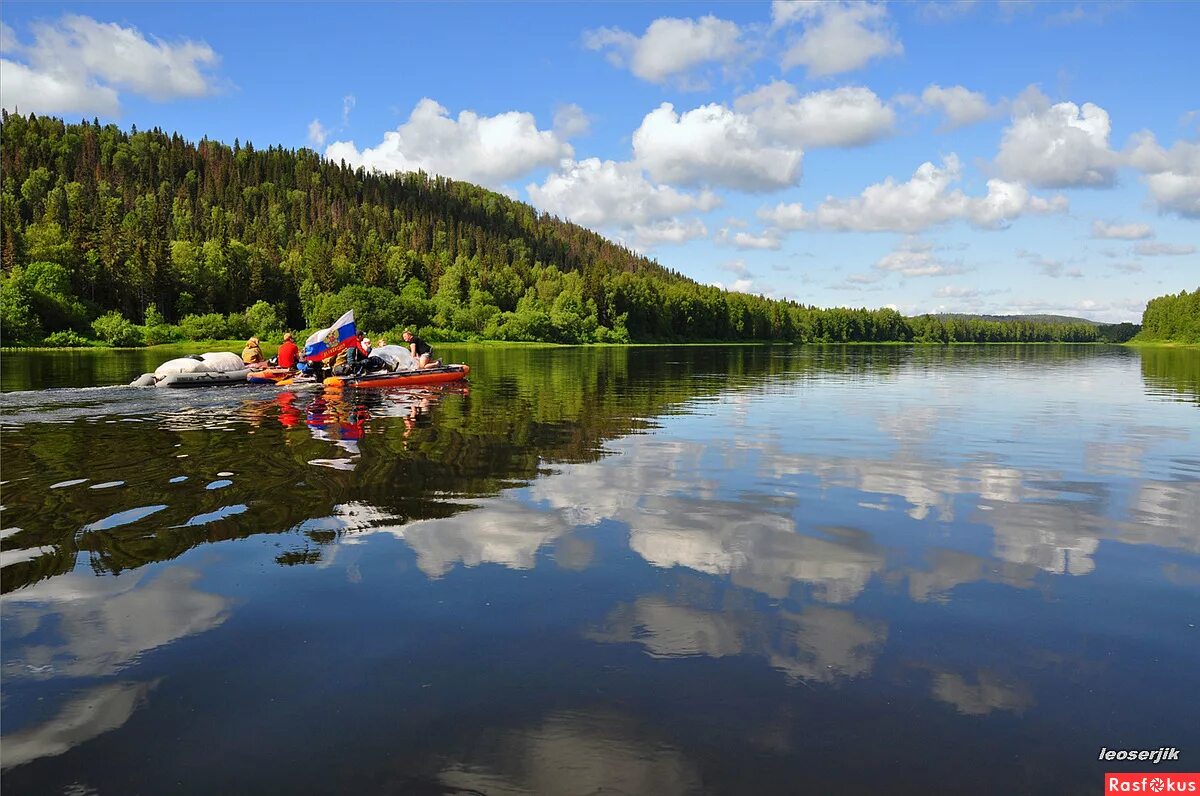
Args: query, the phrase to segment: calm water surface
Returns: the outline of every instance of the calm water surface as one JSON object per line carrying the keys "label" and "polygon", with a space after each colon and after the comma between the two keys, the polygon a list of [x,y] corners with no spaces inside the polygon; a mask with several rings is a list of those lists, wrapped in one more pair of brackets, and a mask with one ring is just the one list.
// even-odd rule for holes
{"label": "calm water surface", "polygon": [[257,793],[1099,793],[1104,771],[1147,769],[1097,761],[1100,748],[1180,747],[1183,758],[1160,769],[1200,771],[1200,353],[1098,348],[690,348],[450,350],[474,367],[463,389],[332,393],[229,386],[187,392],[114,387],[150,368],[161,352],[3,353],[2,427],[2,780],[4,794]]}

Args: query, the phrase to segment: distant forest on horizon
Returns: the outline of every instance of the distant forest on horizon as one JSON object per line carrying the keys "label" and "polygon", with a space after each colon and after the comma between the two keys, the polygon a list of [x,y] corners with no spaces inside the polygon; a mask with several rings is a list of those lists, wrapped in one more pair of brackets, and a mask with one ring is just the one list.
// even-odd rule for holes
{"label": "distant forest on horizon", "polygon": [[80,345],[95,337],[114,346],[280,334],[283,329],[317,329],[353,308],[361,329],[380,333],[411,325],[433,340],[491,339],[563,342],[741,341],[834,342],[1079,342],[1127,340],[1137,326],[1034,320],[989,320],[964,316],[904,316],[892,309],[825,309],[700,284],[594,232],[478,186],[418,172],[382,174],[331,162],[310,150],[186,140],[170,133],[4,113],[0,122],[0,267],[0,332],[4,344]]}

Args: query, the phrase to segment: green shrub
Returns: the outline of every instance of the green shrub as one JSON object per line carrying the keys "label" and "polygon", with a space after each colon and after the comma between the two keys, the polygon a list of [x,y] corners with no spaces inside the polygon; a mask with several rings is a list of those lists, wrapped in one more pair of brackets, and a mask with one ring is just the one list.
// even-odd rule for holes
{"label": "green shrub", "polygon": [[[348,310],[354,309],[356,324],[359,329],[385,329],[394,327],[406,317],[405,309],[407,305],[404,298],[384,289],[359,285],[350,285],[335,293],[319,293],[312,295],[306,318],[309,324],[318,328],[328,326]],[[422,305],[421,299],[413,299],[413,306]],[[407,291],[411,295],[417,295],[417,291]]]}
{"label": "green shrub", "polygon": [[144,344],[144,339],[140,330],[118,312],[111,311],[93,321],[92,328],[97,337],[110,345],[118,347],[127,347],[140,346]]}
{"label": "green shrub", "polygon": [[177,342],[183,340],[184,336],[183,332],[179,326],[163,323],[151,326],[149,325],[145,326],[144,338],[147,345],[158,345],[166,343]]}
{"label": "green shrub", "polygon": [[52,333],[44,339],[43,345],[50,347],[86,347],[90,345],[90,341],[73,331],[67,330]]}
{"label": "green shrub", "polygon": [[253,333],[247,320],[245,312],[241,313],[231,313],[227,316],[226,323],[226,332],[230,339],[246,339]]}
{"label": "green shrub", "polygon": [[549,314],[541,310],[531,309],[522,309],[512,313],[505,313],[501,316],[503,320],[497,330],[497,335],[500,339],[514,341],[543,341],[557,339],[556,331]]}
{"label": "green shrub", "polygon": [[230,336],[226,317],[217,313],[185,315],[180,321],[179,328],[186,339],[195,341],[228,339]]}
{"label": "green shrub", "polygon": [[[417,336],[429,342],[462,342],[468,340],[470,336],[468,333],[453,329],[427,326],[413,330]],[[407,327],[397,327],[397,332],[394,339],[399,345],[406,345],[400,333]]]}
{"label": "green shrub", "polygon": [[147,305],[144,315],[144,325],[148,328],[160,326],[167,324],[167,320],[158,309],[154,302]]}

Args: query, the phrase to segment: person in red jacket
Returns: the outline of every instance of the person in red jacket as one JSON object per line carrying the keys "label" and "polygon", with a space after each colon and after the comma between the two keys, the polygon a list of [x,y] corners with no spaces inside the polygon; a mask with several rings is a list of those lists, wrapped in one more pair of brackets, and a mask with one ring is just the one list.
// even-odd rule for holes
{"label": "person in red jacket", "polygon": [[284,341],[278,350],[277,357],[278,366],[283,368],[292,369],[296,368],[299,357],[298,348],[294,342],[292,333],[288,332],[284,334]]}

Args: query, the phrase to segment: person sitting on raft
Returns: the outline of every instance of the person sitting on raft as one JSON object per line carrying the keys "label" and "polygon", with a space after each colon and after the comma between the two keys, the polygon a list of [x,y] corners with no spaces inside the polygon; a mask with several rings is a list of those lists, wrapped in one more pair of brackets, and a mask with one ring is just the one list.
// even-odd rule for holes
{"label": "person sitting on raft", "polygon": [[437,367],[441,365],[440,360],[431,360],[432,353],[433,349],[427,342],[416,336],[410,330],[405,329],[402,334],[405,343],[408,344],[410,353],[417,362],[419,368]]}
{"label": "person sitting on raft", "polygon": [[277,353],[276,358],[279,367],[291,370],[296,369],[299,358],[299,353],[298,348],[294,342],[292,333],[288,332],[284,334],[284,340]]}
{"label": "person sitting on raft", "polygon": [[241,356],[242,360],[245,365],[252,369],[260,369],[266,367],[268,363],[261,349],[259,339],[256,335],[249,338]]}
{"label": "person sitting on raft", "polygon": [[407,351],[404,347],[397,345],[388,345],[381,337],[371,349],[370,356],[358,362],[354,370],[355,375],[360,375],[378,372],[395,372],[400,370]]}
{"label": "person sitting on raft", "polygon": [[370,356],[369,345],[370,341],[368,337],[362,342],[352,338],[353,343],[342,349],[334,359],[332,370],[333,376],[345,376],[352,375],[355,369],[355,364],[360,357],[365,359]]}

